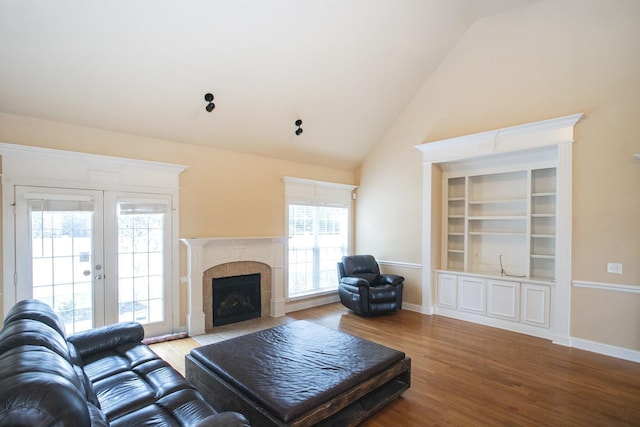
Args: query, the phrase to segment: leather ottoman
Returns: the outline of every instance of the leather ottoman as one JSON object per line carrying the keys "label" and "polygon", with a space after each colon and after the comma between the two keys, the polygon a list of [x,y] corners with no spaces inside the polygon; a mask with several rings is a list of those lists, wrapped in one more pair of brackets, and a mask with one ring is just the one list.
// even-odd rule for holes
{"label": "leather ottoman", "polygon": [[335,330],[306,321],[298,321],[194,349],[186,357],[186,376],[218,411],[234,410],[243,413],[254,426],[355,425],[397,397],[410,386],[410,360],[402,352]]}

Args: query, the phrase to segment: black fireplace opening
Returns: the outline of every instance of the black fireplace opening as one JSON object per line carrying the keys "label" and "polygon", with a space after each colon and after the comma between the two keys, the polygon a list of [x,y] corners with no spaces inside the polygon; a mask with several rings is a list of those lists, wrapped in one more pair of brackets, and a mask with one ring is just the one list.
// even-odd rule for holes
{"label": "black fireplace opening", "polygon": [[256,274],[241,275],[212,279],[213,319],[213,326],[219,326],[261,317],[261,292],[260,285],[262,276],[258,273]]}

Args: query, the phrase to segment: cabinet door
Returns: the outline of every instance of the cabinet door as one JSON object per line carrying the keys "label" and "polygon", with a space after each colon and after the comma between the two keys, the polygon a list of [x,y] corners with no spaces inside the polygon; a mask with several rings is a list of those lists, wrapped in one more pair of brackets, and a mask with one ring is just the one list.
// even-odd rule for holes
{"label": "cabinet door", "polygon": [[515,321],[519,321],[520,297],[520,283],[495,280],[487,280],[487,315],[493,317],[501,318]]}
{"label": "cabinet door", "polygon": [[486,301],[485,290],[485,280],[471,277],[460,276],[458,280],[458,309],[460,310],[483,314],[485,314],[486,310],[485,301]]}
{"label": "cabinet door", "polygon": [[449,274],[439,274],[438,277],[437,300],[439,306],[454,309],[456,309],[457,280],[457,276]]}
{"label": "cabinet door", "polygon": [[522,296],[521,311],[522,309],[522,323],[548,328],[549,327],[550,299],[550,287],[531,284],[522,284],[521,288]]}

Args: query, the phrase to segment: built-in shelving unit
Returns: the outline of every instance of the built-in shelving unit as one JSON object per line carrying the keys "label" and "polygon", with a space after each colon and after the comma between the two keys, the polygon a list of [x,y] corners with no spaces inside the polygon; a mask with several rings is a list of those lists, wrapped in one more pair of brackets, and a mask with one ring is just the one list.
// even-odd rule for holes
{"label": "built-in shelving unit", "polygon": [[446,196],[445,213],[447,234],[442,246],[446,251],[443,257],[446,261],[445,269],[449,270],[503,275],[508,274],[518,277],[553,282],[555,278],[555,218],[556,212],[555,167],[527,168],[518,171],[487,173],[474,175],[462,172],[445,173],[443,192]]}
{"label": "built-in shelving unit", "polygon": [[[568,343],[569,331],[571,268],[571,160],[574,126],[583,114],[569,116],[439,141],[425,143],[416,147],[423,152],[424,169],[423,180],[423,303],[428,305],[427,311],[552,339],[558,342]],[[431,191],[440,180],[443,191]],[[433,218],[442,218],[440,226],[433,223]]]}

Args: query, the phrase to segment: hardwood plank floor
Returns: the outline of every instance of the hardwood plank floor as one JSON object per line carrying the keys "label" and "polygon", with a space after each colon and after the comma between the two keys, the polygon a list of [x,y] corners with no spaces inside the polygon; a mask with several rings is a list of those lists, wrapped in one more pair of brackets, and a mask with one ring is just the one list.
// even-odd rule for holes
{"label": "hardwood plank floor", "polygon": [[[640,426],[640,364],[552,344],[546,340],[439,316],[428,316],[404,310],[385,316],[361,319],[338,303],[291,313],[286,316],[296,320],[309,320],[403,351],[412,359],[411,389],[362,424],[366,427],[394,426],[457,425],[466,426],[490,425],[509,426]],[[152,349],[184,374],[184,355],[200,344],[191,338],[151,345]]]}

